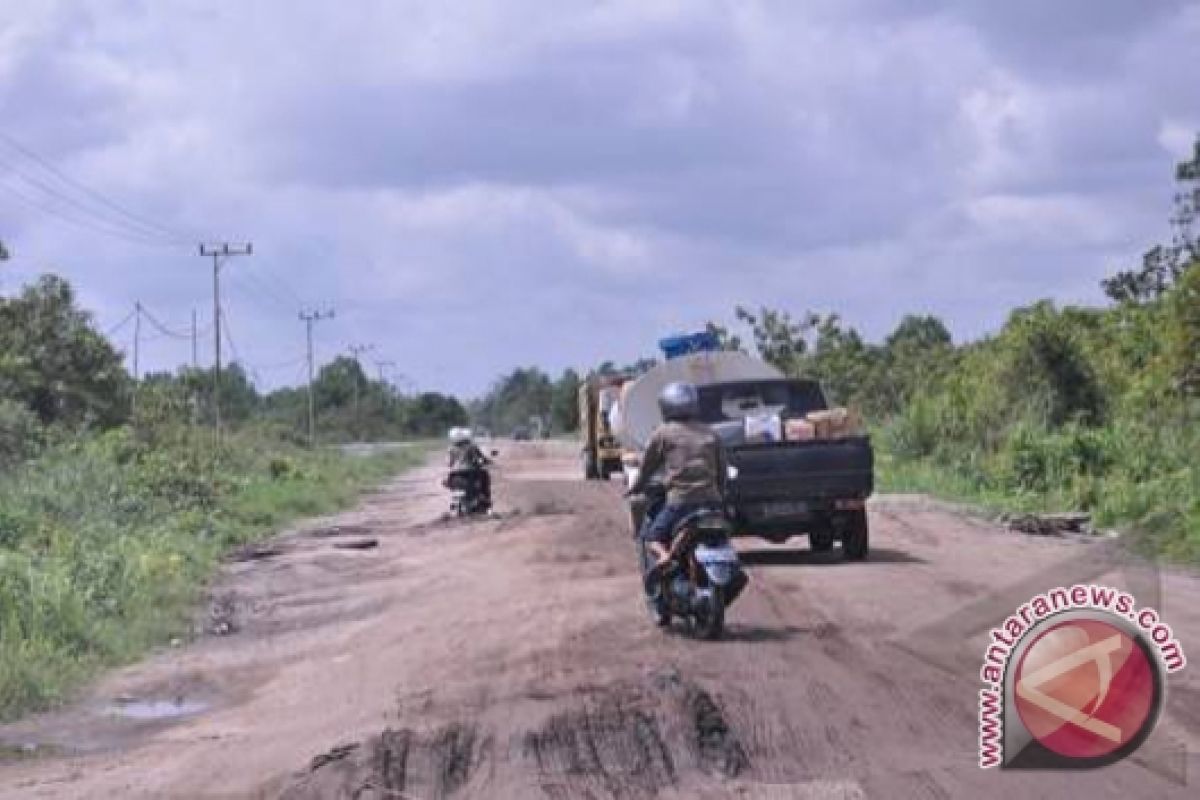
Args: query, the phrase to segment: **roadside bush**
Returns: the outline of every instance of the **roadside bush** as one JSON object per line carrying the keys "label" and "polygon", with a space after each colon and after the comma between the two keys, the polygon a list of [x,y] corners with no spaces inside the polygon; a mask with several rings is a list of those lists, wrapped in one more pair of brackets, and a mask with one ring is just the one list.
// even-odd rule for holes
{"label": "roadside bush", "polygon": [[22,404],[0,398],[0,471],[31,458],[40,448],[43,442],[43,431],[37,416]]}
{"label": "roadside bush", "polygon": [[880,425],[882,484],[893,489],[931,491],[1010,510],[1080,510],[1092,512],[1097,525],[1135,529],[1147,547],[1175,558],[1200,558],[1200,424],[1200,409],[1190,408],[1179,381],[1179,355],[1167,350],[1160,334],[1179,302],[1170,296],[1158,305],[1091,311],[1057,311],[1045,303],[1016,313],[998,336],[961,349],[955,370],[920,386],[902,411]]}
{"label": "roadside bush", "polygon": [[1014,490],[1044,493],[1071,486],[1082,478],[1103,474],[1111,464],[1108,439],[1102,434],[1074,423],[1056,431],[1051,431],[1022,422],[1012,430],[1000,454],[1003,483]]}
{"label": "roadside bush", "polygon": [[934,454],[942,440],[942,429],[931,398],[924,396],[920,396],[912,401],[905,410],[894,419],[891,424],[884,429],[882,438],[887,451],[901,458],[910,459],[926,458]]}
{"label": "roadside bush", "polygon": [[55,703],[98,668],[135,658],[153,644],[187,633],[193,603],[223,551],[262,536],[297,516],[329,512],[352,502],[362,487],[419,458],[419,452],[393,451],[370,457],[346,456],[337,451],[311,451],[290,447],[268,433],[252,430],[226,434],[219,452],[212,450],[211,435],[182,426],[163,430],[116,429],[88,437],[72,437],[49,446],[41,456],[0,476],[0,719]]}

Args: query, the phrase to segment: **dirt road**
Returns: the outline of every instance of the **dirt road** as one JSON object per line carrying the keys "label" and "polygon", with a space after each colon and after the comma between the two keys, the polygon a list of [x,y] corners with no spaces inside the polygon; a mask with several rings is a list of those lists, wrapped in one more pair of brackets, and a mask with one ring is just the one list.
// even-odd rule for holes
{"label": "dirt road", "polygon": [[463,524],[439,521],[446,502],[434,467],[411,472],[371,497],[355,512],[313,524],[238,557],[215,586],[201,637],[107,678],[76,707],[0,728],[0,743],[30,754],[0,761],[0,797],[575,798],[1193,797],[1200,762],[1183,754],[1200,751],[1200,688],[1195,667],[1170,680],[1167,718],[1137,757],[1093,773],[998,773],[977,768],[976,705],[985,632],[1032,595],[1059,583],[1093,578],[1132,589],[1143,604],[1160,607],[1184,644],[1200,649],[1200,580],[1176,573],[1161,575],[1135,564],[1113,570],[1117,558],[1106,543],[1011,534],[913,499],[884,498],[872,510],[873,559],[854,564],[792,548],[741,543],[754,582],[730,613],[727,640],[710,644],[655,630],[645,615],[619,486],[579,481],[573,448],[566,445],[504,445],[496,490],[502,519]]}

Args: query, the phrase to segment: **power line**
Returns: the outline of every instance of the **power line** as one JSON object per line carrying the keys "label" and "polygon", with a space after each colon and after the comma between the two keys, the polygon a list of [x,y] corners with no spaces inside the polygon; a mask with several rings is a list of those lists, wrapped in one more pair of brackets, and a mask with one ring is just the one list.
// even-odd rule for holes
{"label": "power line", "polygon": [[280,313],[289,315],[293,313],[293,306],[269,290],[256,280],[251,278],[249,270],[242,270],[231,277],[230,284],[261,310],[272,315]]}
{"label": "power line", "polygon": [[250,366],[242,361],[232,337],[231,330],[227,315],[222,308],[221,315],[222,323],[224,326],[224,336],[230,350],[232,357],[232,363],[242,364],[244,366]]}
{"label": "power line", "polygon": [[178,246],[162,240],[148,238],[140,235],[104,226],[86,218],[73,215],[43,201],[29,196],[8,183],[0,182],[0,189],[3,189],[27,206],[51,215],[76,226],[141,245],[168,248]]}
{"label": "power line", "polygon": [[93,219],[99,223],[127,233],[133,236],[144,238],[150,241],[160,241],[165,245],[179,246],[180,242],[162,234],[132,225],[97,212],[93,207],[60,191],[40,180],[12,167],[11,161],[4,164],[12,169],[15,176],[33,188],[39,190],[53,199],[76,209],[86,217]]}
{"label": "power line", "polygon": [[184,340],[192,339],[192,334],[190,331],[186,332],[173,331],[163,324],[143,305],[142,312],[145,316],[156,329],[165,336],[175,339]]}
{"label": "power line", "polygon": [[104,334],[105,338],[110,338],[112,337],[133,319],[136,313],[136,308],[128,313],[121,321],[107,330]]}
{"label": "power line", "polygon": [[289,314],[295,306],[292,302],[281,294],[259,275],[254,271],[249,269],[242,273],[247,280],[263,293],[263,295],[282,309],[286,309]]}
{"label": "power line", "polygon": [[71,177],[47,159],[7,134],[0,132],[0,143],[39,165],[62,183],[82,193],[100,205],[126,220],[125,225],[132,228],[140,228],[161,237],[166,237],[179,246],[194,240],[196,236],[188,236],[132,211],[99,192]]}
{"label": "power line", "polygon": [[256,369],[263,371],[279,371],[297,365],[301,365],[308,359],[304,354],[285,361],[271,363],[263,365],[256,365]]}
{"label": "power line", "polygon": [[[141,336],[143,342],[172,341],[176,341],[182,338],[169,334],[156,333],[152,334],[145,334]],[[143,307],[143,318],[145,315],[145,310]],[[185,338],[191,338],[189,336]]]}
{"label": "power line", "polygon": [[282,287],[285,291],[298,305],[302,306],[306,305],[305,301],[299,295],[288,281],[280,279],[268,264],[264,264],[262,271],[269,283]]}

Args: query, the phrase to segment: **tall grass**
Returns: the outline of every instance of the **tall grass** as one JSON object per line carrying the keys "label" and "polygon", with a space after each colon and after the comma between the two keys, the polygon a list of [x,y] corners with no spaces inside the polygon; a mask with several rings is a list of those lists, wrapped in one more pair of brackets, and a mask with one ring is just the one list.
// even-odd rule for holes
{"label": "tall grass", "polygon": [[291,519],[346,507],[365,488],[419,459],[420,450],[393,450],[362,458],[331,451],[309,452],[261,432],[233,433],[216,453],[207,439],[182,428],[140,437],[126,428],[52,448],[37,460],[0,476],[0,719],[60,702],[99,668],[132,660],[149,648],[188,631],[194,603],[222,554],[237,545],[269,534]]}
{"label": "tall grass", "polygon": [[1142,551],[1179,561],[1200,562],[1200,428],[1175,418],[1151,423],[1135,415],[1121,416],[1099,428],[1070,424],[1052,430],[1023,420],[1005,429],[993,448],[974,447],[956,437],[940,434],[927,412],[917,408],[913,415],[902,415],[876,432],[880,444],[879,473],[881,487],[889,491],[918,491],[973,503],[992,509],[1020,511],[1090,511],[1098,527],[1122,529]]}

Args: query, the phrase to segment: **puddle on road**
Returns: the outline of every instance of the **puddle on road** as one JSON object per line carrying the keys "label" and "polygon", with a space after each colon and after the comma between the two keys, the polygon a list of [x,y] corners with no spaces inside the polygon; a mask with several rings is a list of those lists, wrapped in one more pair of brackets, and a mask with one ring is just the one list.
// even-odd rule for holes
{"label": "puddle on road", "polygon": [[106,714],[137,721],[148,721],[169,720],[193,715],[206,711],[210,705],[197,700],[135,700],[127,702],[119,702],[107,707]]}

